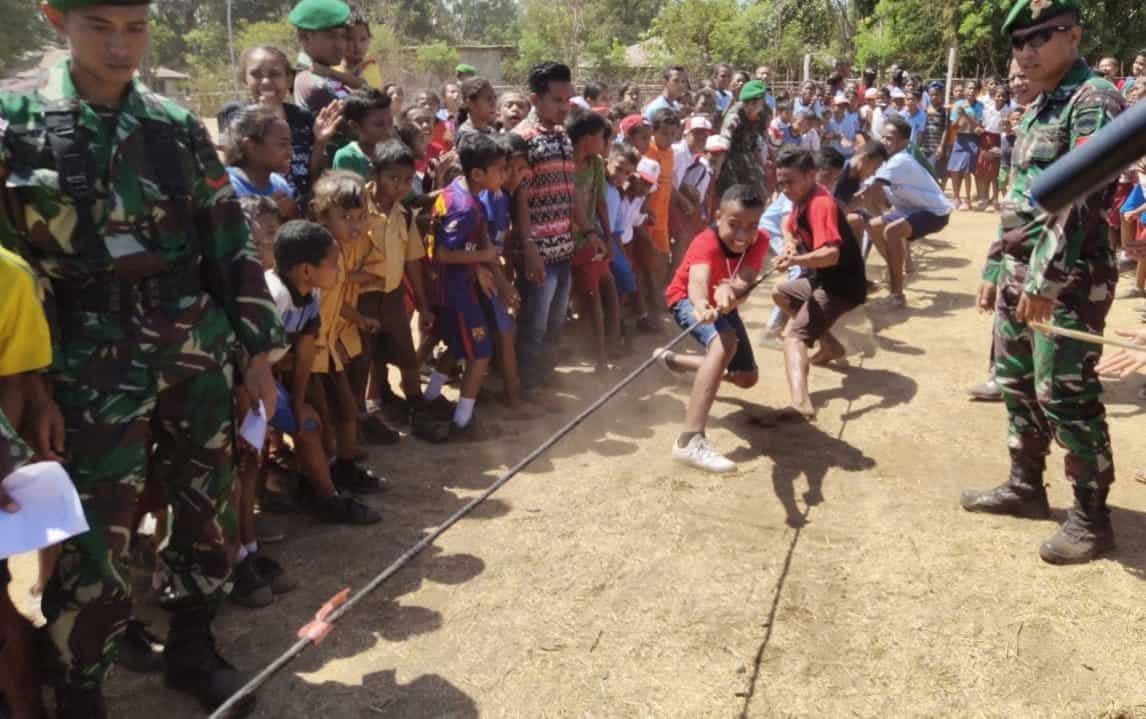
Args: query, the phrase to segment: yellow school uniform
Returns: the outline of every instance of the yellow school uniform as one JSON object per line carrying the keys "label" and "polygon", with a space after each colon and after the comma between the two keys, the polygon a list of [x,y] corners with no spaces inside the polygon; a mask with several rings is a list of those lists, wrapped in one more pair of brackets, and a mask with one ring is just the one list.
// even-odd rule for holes
{"label": "yellow school uniform", "polygon": [[386,212],[376,208],[372,196],[368,203],[368,218],[369,232],[372,248],[370,266],[365,270],[381,277],[380,281],[363,287],[363,291],[375,291],[392,292],[400,287],[404,276],[406,263],[423,259],[426,255],[424,243],[415,223],[409,221],[405,213],[397,203]]}
{"label": "yellow school uniform", "polygon": [[52,361],[52,349],[50,333],[42,307],[35,279],[30,268],[21,257],[0,247],[0,289],[0,323],[0,376],[16,375],[41,369],[50,365]]}
{"label": "yellow school uniform", "polygon": [[358,326],[341,317],[341,310],[344,305],[356,307],[361,287],[347,281],[347,272],[361,268],[364,246],[359,240],[340,247],[342,264],[338,284],[329,291],[323,290],[320,295],[320,320],[321,326],[316,344],[315,360],[312,371],[320,374],[345,371],[347,363],[364,352]]}

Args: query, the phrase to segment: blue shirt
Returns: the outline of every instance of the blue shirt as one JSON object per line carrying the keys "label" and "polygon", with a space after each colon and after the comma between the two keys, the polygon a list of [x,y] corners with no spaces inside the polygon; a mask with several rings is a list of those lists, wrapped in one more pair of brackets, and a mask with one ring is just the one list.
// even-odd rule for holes
{"label": "blue shirt", "polygon": [[914,143],[918,144],[926,126],[927,114],[923,109],[917,109],[916,113],[912,115],[907,114],[906,111],[899,113],[908,123],[911,127],[911,134],[910,141]]}
{"label": "blue shirt", "polygon": [[610,220],[610,228],[613,237],[619,241],[623,233],[621,226],[623,222],[622,202],[619,190],[611,182],[606,184],[605,194],[608,216]]}
{"label": "blue shirt", "polygon": [[[459,177],[442,190],[433,206],[432,213],[437,229],[433,238],[433,247],[436,253],[439,248],[461,251],[477,251],[480,238],[481,223],[486,221],[482,204],[473,197],[465,183],[464,177]],[[447,264],[434,261],[433,266],[436,282],[436,305],[463,310],[477,302],[475,264]]]}
{"label": "blue shirt", "polygon": [[789,215],[793,208],[792,202],[781,192],[777,197],[768,207],[762,215],[757,228],[767,231],[771,239],[770,246],[774,254],[778,254],[782,251],[784,243],[783,230],[784,219]]}
{"label": "blue shirt", "polygon": [[909,214],[916,211],[923,211],[942,216],[950,214],[952,206],[931,174],[909,154],[906,149],[897,153],[881,166],[875,176],[876,181],[884,182],[887,199],[894,209]]}
{"label": "blue shirt", "polygon": [[812,105],[806,105],[797,97],[793,102],[793,118],[797,118],[802,111],[811,111],[818,117],[823,117],[823,106],[817,101],[813,100]]}
{"label": "blue shirt", "polygon": [[968,107],[976,121],[981,124],[983,120],[984,108],[982,103],[978,101],[969,104],[964,100],[960,100],[955,103],[950,115],[950,119],[953,123],[958,120],[960,116],[960,109],[964,107]]}
{"label": "blue shirt", "polygon": [[680,106],[678,102],[674,101],[670,102],[664,95],[661,95],[646,105],[643,113],[646,119],[651,123],[656,112],[665,108],[671,109],[675,112],[680,112]]}
{"label": "blue shirt", "polygon": [[855,152],[855,138],[859,132],[860,126],[858,114],[853,112],[845,112],[844,117],[838,120],[832,115],[826,124],[826,130],[830,133],[837,134],[848,140],[848,145],[844,145],[840,138],[832,139],[831,146],[838,150],[846,157],[852,157]]}
{"label": "blue shirt", "polygon": [[230,179],[230,182],[238,198],[249,196],[273,197],[277,195],[284,195],[290,197],[295,197],[294,190],[284,177],[276,173],[270,174],[270,187],[262,188],[253,185],[245,173],[238,167],[230,166],[226,168]]}
{"label": "blue shirt", "polygon": [[726,90],[714,90],[716,99],[716,104],[717,108],[721,113],[725,112],[732,103],[733,99],[731,92]]}

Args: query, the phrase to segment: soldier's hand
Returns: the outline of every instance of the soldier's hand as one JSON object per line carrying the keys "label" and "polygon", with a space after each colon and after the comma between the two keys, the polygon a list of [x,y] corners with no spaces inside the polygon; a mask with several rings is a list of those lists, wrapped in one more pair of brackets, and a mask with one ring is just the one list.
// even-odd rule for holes
{"label": "soldier's hand", "polygon": [[1052,316],[1055,301],[1044,297],[1023,292],[1016,308],[1016,317],[1020,322],[1029,323],[1035,322],[1040,323],[1048,322]]}
{"label": "soldier's hand", "polygon": [[64,462],[65,446],[65,422],[59,406],[53,400],[45,400],[36,403],[30,408],[33,450],[38,461],[47,461]]}
{"label": "soldier's hand", "polygon": [[1134,351],[1126,349],[1121,349],[1115,353],[1104,356],[1097,364],[1095,368],[1099,375],[1106,378],[1121,379],[1130,375],[1146,366],[1146,330],[1124,331],[1119,329],[1116,334],[1129,339],[1136,344],[1143,345],[1143,351]]}
{"label": "soldier's hand", "polygon": [[997,284],[992,282],[983,282],[979,290],[977,304],[978,308],[981,313],[989,314],[993,312],[996,304]]}
{"label": "soldier's hand", "polygon": [[267,418],[273,417],[276,412],[278,395],[268,355],[264,353],[251,357],[243,375],[244,385],[255,401],[262,401]]}

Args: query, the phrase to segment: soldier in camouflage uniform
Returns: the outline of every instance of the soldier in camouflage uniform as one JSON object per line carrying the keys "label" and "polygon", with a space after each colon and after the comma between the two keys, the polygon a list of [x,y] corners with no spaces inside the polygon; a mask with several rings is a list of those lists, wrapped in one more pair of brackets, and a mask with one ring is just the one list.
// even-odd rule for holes
{"label": "soldier in camouflage uniform", "polygon": [[234,355],[242,353],[244,384],[272,413],[276,397],[266,352],[282,341],[281,328],[238,203],[202,122],[173,102],[152,92],[133,77],[147,48],[150,0],[49,0],[46,17],[68,41],[72,57],[51,72],[47,86],[33,95],[0,94],[0,176],[4,183],[0,243],[26,258],[47,286],[46,306],[53,336],[51,379],[66,425],[67,467],[82,498],[91,531],[67,543],[43,598],[50,639],[58,655],[57,697],[60,717],[103,717],[106,713],[101,690],[116,639],[131,614],[129,544],[150,448],[171,505],[171,530],[160,557],[170,580],[165,603],[175,608],[165,653],[167,684],[195,695],[206,708],[215,707],[243,684],[240,675],[216,653],[210,626],[213,609],[224,594],[233,558],[224,537],[230,530],[233,432],[231,390]]}
{"label": "soldier in camouflage uniform", "polygon": [[1008,408],[1011,469],[1009,482],[989,491],[965,490],[961,502],[966,510],[1044,519],[1050,513],[1042,474],[1052,438],[1066,450],[1065,473],[1074,486],[1075,501],[1062,528],[1039,547],[1041,558],[1056,564],[1086,562],[1114,546],[1106,499],[1114,474],[1110,441],[1096,368],[1101,347],[1033,331],[1028,322],[1050,322],[1061,327],[1102,334],[1118,274],[1103,222],[1104,192],[1098,192],[1075,204],[1064,217],[1053,217],[1033,206],[1028,196],[1031,183],[1051,163],[1107,125],[1125,106],[1112,84],[1093,73],[1077,53],[1081,34],[1077,0],[1018,0],[1002,28],[1011,35],[1015,58],[1033,82],[1047,89],[1029,107],[1018,130],[1012,165],[1013,180],[1005,202],[999,238],[991,247],[980,296],[981,306],[995,303],[995,374]]}

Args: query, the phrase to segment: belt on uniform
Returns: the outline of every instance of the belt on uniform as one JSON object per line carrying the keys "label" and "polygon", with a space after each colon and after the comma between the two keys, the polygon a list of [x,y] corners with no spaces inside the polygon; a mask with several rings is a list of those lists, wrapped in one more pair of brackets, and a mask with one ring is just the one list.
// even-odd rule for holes
{"label": "belt on uniform", "polygon": [[135,280],[125,280],[111,275],[91,278],[81,286],[76,286],[67,280],[60,279],[52,281],[52,291],[60,310],[99,313],[114,313],[129,312],[137,308],[148,311],[175,304],[186,298],[199,296],[203,290],[197,269],[189,267],[182,271],[169,271]]}

